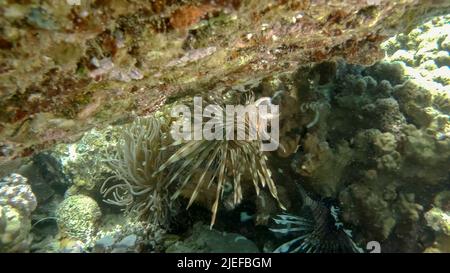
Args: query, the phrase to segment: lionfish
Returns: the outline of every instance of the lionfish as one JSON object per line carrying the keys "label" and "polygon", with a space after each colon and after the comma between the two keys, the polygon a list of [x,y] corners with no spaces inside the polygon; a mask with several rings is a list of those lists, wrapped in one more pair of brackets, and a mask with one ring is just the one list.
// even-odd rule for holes
{"label": "lionfish", "polygon": [[[168,186],[178,179],[178,190],[173,194],[172,199],[177,198],[189,183],[194,188],[189,201],[188,208],[192,205],[203,187],[214,189],[215,195],[214,202],[211,208],[212,215],[211,220],[211,227],[214,225],[220,201],[228,185],[232,188],[232,205],[237,205],[243,200],[242,184],[247,176],[255,188],[257,196],[261,188],[267,186],[272,196],[277,200],[280,207],[285,209],[279,200],[275,184],[271,176],[271,172],[267,165],[267,156],[260,150],[261,140],[261,131],[256,128],[258,134],[256,140],[204,140],[177,141],[171,146],[178,146],[176,152],[158,169],[157,174],[168,168]],[[225,130],[225,134],[231,133],[226,128],[232,128],[236,131],[240,129],[249,132],[259,125],[253,124],[246,118],[244,123],[229,127],[228,120],[218,130]],[[215,103],[214,108],[226,115],[225,105],[223,99],[209,98]],[[243,99],[245,105],[261,103],[265,98],[259,100],[255,102],[252,95]],[[193,120],[200,123],[206,122],[201,120]]]}
{"label": "lionfish", "polygon": [[302,217],[290,214],[281,214],[273,219],[275,223],[281,227],[269,229],[273,232],[283,235],[289,235],[293,234],[298,236],[291,240],[281,245],[274,250],[274,253],[360,253],[364,252],[352,239],[351,230],[345,228],[339,217],[339,207],[327,204],[324,202],[314,200],[309,197],[300,185],[298,186],[303,202],[303,206],[302,210],[304,214]]}

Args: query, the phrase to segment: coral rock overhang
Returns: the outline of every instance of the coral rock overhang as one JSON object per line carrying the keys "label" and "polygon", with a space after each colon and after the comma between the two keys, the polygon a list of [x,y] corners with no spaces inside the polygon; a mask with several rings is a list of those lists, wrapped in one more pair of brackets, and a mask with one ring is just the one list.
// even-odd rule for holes
{"label": "coral rock overhang", "polygon": [[134,113],[141,116],[150,113],[168,101],[196,93],[204,93],[239,86],[277,73],[293,71],[300,65],[341,57],[352,63],[371,64],[384,57],[378,46],[391,35],[408,30],[430,16],[450,12],[450,2],[435,0],[418,1],[356,0],[323,1],[315,0],[296,1],[284,0],[272,1],[266,0],[172,1],[168,0],[134,1],[117,0],[113,1],[82,1],[77,6],[74,1],[26,1],[19,4],[1,3],[0,58],[0,165],[13,159],[23,157],[62,141],[71,141],[88,129],[126,120]]}

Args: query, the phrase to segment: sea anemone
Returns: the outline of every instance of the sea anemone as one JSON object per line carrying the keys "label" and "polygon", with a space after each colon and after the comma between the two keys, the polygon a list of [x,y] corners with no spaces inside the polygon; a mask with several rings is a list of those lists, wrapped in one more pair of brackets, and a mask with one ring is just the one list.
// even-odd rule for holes
{"label": "sea anemone", "polygon": [[[212,214],[211,227],[214,225],[220,201],[224,194],[226,188],[231,190],[233,207],[243,200],[242,184],[251,180],[258,196],[261,187],[268,187],[271,194],[283,208],[278,199],[276,186],[271,176],[271,172],[267,164],[267,157],[261,150],[261,140],[263,136],[257,124],[253,124],[247,116],[244,123],[235,122],[230,126],[228,118],[217,130],[229,135],[230,131],[226,128],[233,128],[235,136],[241,128],[247,132],[256,129],[256,139],[233,140],[227,139],[224,135],[223,140],[200,140],[178,141],[173,144],[179,149],[160,167],[158,173],[168,169],[169,176],[168,186],[175,181],[179,183],[172,199],[176,199],[188,185],[194,188],[188,204],[188,209],[196,199],[201,189],[213,187],[215,193],[214,202],[211,208]],[[214,103],[216,109],[226,115],[225,104],[222,99],[211,99]],[[253,101],[253,96],[246,96],[245,105],[261,103],[261,100]],[[205,124],[205,119],[201,123]],[[195,188],[191,183],[195,183]]]}
{"label": "sea anemone", "polygon": [[273,219],[275,223],[281,227],[269,229],[274,232],[286,236],[295,236],[294,238],[278,247],[273,251],[276,253],[295,253],[299,252],[308,253],[358,253],[363,252],[352,239],[351,230],[345,228],[339,217],[339,208],[333,205],[328,205],[323,202],[319,202],[312,199],[300,188],[301,194],[303,201],[302,217],[289,214],[283,214],[279,215]]}
{"label": "sea anemone", "polygon": [[105,199],[106,203],[124,207],[124,210],[128,213],[136,213],[140,217],[147,217],[148,222],[159,225],[165,225],[169,218],[169,214],[172,209],[172,203],[166,186],[167,182],[162,173],[155,175],[154,174],[158,167],[167,159],[166,153],[160,149],[165,146],[168,140],[166,136],[167,126],[160,118],[151,116],[144,118],[137,118],[132,124],[125,126],[122,132],[120,140],[116,148],[116,153],[106,160],[114,174],[105,181],[101,188],[101,192]]}

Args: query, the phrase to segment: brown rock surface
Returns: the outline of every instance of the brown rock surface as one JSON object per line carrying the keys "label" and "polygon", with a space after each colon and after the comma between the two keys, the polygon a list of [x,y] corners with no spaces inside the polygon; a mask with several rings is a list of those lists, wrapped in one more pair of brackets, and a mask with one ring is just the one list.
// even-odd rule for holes
{"label": "brown rock surface", "polygon": [[109,0],[85,1],[45,1],[30,0],[19,3],[0,0],[0,163],[25,156],[61,141],[71,141],[87,129],[125,120],[133,114],[142,115],[150,113],[166,102],[183,96],[240,86],[275,73],[294,70],[300,65],[341,57],[352,63],[370,64],[383,57],[378,45],[392,34],[408,30],[427,16],[448,11],[450,7],[449,1],[418,1],[356,0],[334,1],[311,0],[299,1],[280,0],[276,1],[260,0],[181,1],[164,0],[142,1]]}

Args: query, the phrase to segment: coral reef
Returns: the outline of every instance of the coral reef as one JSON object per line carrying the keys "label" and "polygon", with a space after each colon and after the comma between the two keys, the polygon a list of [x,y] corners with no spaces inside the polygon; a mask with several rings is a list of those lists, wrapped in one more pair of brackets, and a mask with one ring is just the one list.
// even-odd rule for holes
{"label": "coral reef", "polygon": [[[0,1],[1,16],[0,45],[1,66],[0,75],[0,144],[8,153],[1,153],[1,161],[29,155],[52,145],[56,142],[71,141],[79,134],[96,126],[103,127],[122,118],[134,110],[140,117],[152,112],[168,100],[193,92],[207,92],[229,86],[237,86],[252,79],[265,77],[283,71],[293,71],[300,64],[342,57],[353,63],[371,64],[383,57],[379,46],[388,36],[411,28],[425,18],[448,11],[450,6],[447,1],[330,1],[277,1],[273,0],[227,1],[192,0],[176,1],[89,1],[81,0],[79,6],[70,1],[32,0],[21,2]],[[445,67],[437,70],[434,77],[445,81]],[[449,46],[444,40],[442,47]]]}
{"label": "coral reef", "polygon": [[31,226],[31,212],[35,210],[37,203],[36,198],[27,182],[26,178],[18,174],[12,174],[0,180],[0,252],[27,252],[32,239],[30,232]]}
{"label": "coral reef", "polygon": [[67,236],[85,241],[93,236],[97,229],[102,213],[96,201],[89,197],[84,195],[74,195],[65,199],[59,206],[56,212],[56,219],[62,236]]}
{"label": "coral reef", "polygon": [[[425,35],[417,40],[435,44],[438,50],[443,50],[439,44],[449,35],[447,28],[448,15],[434,19],[407,34],[401,34],[386,43],[388,60],[403,61],[398,63],[381,62],[367,68],[339,63],[324,63],[314,67],[300,70],[299,99],[310,104],[320,99],[317,92],[331,104],[332,116],[324,108],[316,125],[308,128],[308,121],[300,120],[307,131],[300,141],[300,148],[295,155],[292,168],[303,177],[303,185],[319,194],[339,200],[343,221],[356,227],[355,237],[361,236],[368,240],[377,240],[386,244],[386,251],[395,251],[398,247],[405,251],[420,251],[422,243],[412,244],[407,240],[420,240],[417,235],[426,232],[423,227],[423,215],[437,191],[448,184],[448,168],[450,155],[448,100],[448,84],[433,78],[424,79],[420,74],[422,56],[415,51],[420,44],[413,44],[419,32]],[[399,59],[397,48],[408,45],[412,60]],[[439,35],[429,34],[435,29],[430,26],[435,26]],[[437,63],[437,56],[433,55],[432,61]],[[398,240],[390,245],[390,240]]]}
{"label": "coral reef", "polygon": [[[449,191],[450,139],[450,40],[449,15],[438,16],[418,26],[418,22],[430,15],[448,12],[449,4],[445,1],[230,1],[83,1],[28,1],[0,1],[0,177],[0,218],[0,252],[121,252],[362,252],[362,247],[375,240],[384,252],[450,252],[450,195]],[[193,119],[172,117],[173,111],[179,104],[192,105],[199,96],[224,115],[226,104],[256,106],[271,103],[280,107],[279,115],[264,114],[265,121],[279,119],[279,148],[274,151],[260,151],[266,132],[257,130],[256,139],[175,139],[173,128]],[[243,127],[226,133],[240,134],[238,130],[261,129],[261,125],[244,116]],[[200,131],[216,117],[211,116],[201,121]],[[213,132],[223,132],[224,125]]]}
{"label": "coral reef", "polygon": [[395,37],[390,39],[382,44],[382,48],[386,50],[387,54],[386,60],[391,61],[397,61],[402,63],[405,67],[405,73],[420,82],[428,86],[432,85],[436,88],[441,90],[449,85],[449,74],[448,67],[450,64],[450,59],[448,45],[448,39],[450,32],[450,28],[448,25],[449,15],[434,18],[434,19],[423,24],[406,34],[400,34]]}
{"label": "coral reef", "polygon": [[211,230],[208,226],[197,223],[193,226],[192,235],[183,241],[174,243],[167,249],[167,253],[244,253],[256,253],[260,252],[254,243],[243,236],[239,234],[220,232],[216,230]]}
{"label": "coral reef", "polygon": [[[148,223],[141,221],[137,218],[132,216],[118,216],[110,215],[103,221],[105,222],[99,229],[95,236],[91,239],[87,249],[95,253],[121,253],[142,252],[143,249],[150,246],[155,250],[157,247],[156,243],[163,239],[164,231],[161,229],[155,230],[154,226]],[[150,226],[151,231],[152,239],[147,235],[149,232],[149,227]]]}
{"label": "coral reef", "polygon": [[278,215],[274,220],[278,227],[269,229],[273,232],[286,236],[291,236],[298,232],[300,235],[289,241],[282,244],[273,251],[276,253],[296,252],[311,253],[348,253],[355,252],[359,253],[364,252],[355,243],[352,239],[351,231],[345,228],[339,217],[339,208],[333,205],[327,205],[323,203],[315,201],[308,196],[301,187],[297,185],[299,189],[302,198],[303,208],[302,217],[286,214]]}
{"label": "coral reef", "polygon": [[450,236],[450,216],[447,212],[443,211],[439,208],[433,208],[425,214],[425,218],[429,226],[434,230],[440,232],[444,235]]}
{"label": "coral reef", "polygon": [[450,191],[442,191],[435,196],[433,204],[435,206],[425,213],[424,217],[426,221],[428,226],[432,228],[435,233],[435,240],[431,246],[424,250],[424,252],[450,252],[450,206]]}
{"label": "coral reef", "polygon": [[27,184],[28,179],[18,174],[12,174],[6,177],[5,177],[0,180],[0,205],[8,205],[16,208],[29,216],[33,210],[34,211],[37,205],[36,197],[32,191],[30,185]]}
{"label": "coral reef", "polygon": [[100,185],[107,177],[113,174],[104,161],[107,156],[109,150],[114,149],[119,138],[120,130],[120,126],[109,126],[101,130],[95,128],[82,135],[78,141],[68,144],[58,144],[49,151],[52,156],[58,159],[61,165],[62,171],[67,179],[68,190],[64,194],[68,196],[78,194],[93,195],[98,192]]}
{"label": "coral reef", "polygon": [[[102,214],[101,221],[97,221],[95,228],[87,232],[83,231],[78,233],[82,235],[74,237],[62,232],[52,233],[46,232],[46,237],[33,243],[30,250],[34,252],[57,253],[112,253],[141,252],[144,248],[155,247],[156,240],[162,240],[163,234],[162,230],[159,231],[159,237],[154,236],[153,240],[148,240],[147,234],[149,229],[147,224],[134,217],[112,214]],[[83,227],[79,225],[78,229],[86,227],[86,221]],[[152,234],[156,235],[158,234],[155,230]]]}

